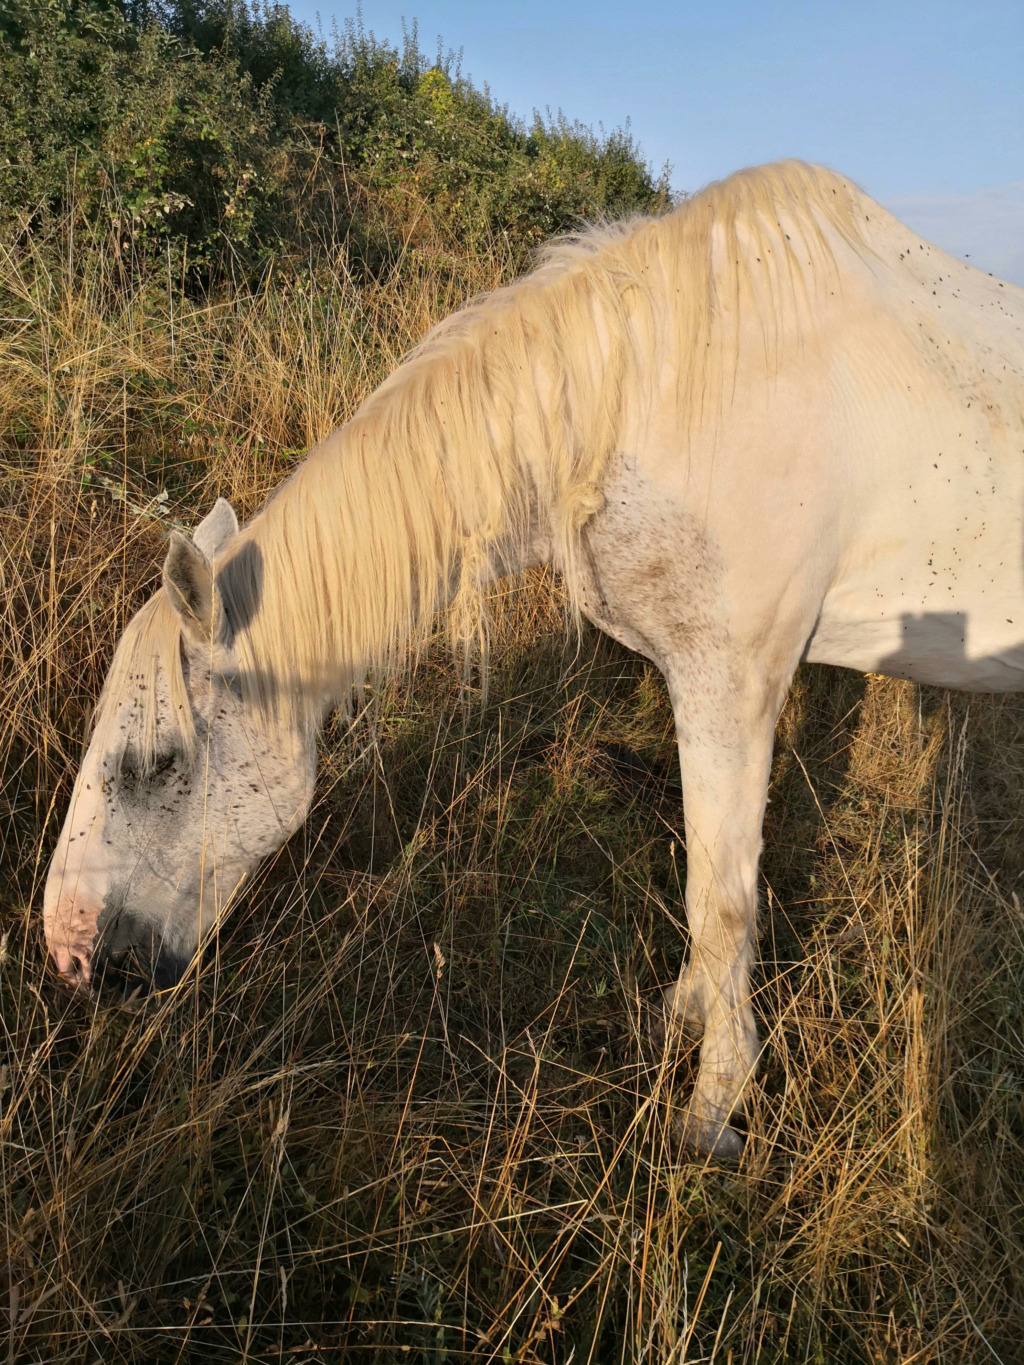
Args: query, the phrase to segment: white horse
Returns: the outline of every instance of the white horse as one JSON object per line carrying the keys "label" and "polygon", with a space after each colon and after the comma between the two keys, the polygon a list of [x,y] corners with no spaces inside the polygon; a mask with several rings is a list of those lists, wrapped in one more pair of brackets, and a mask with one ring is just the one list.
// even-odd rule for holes
{"label": "white horse", "polygon": [[324,442],[243,530],[222,499],[190,539],[172,534],[160,590],[132,620],[116,652],[46,885],[44,919],[49,949],[66,979],[86,986],[104,963],[134,956],[160,984],[177,979],[247,875],[303,821],[313,791],[315,734],[329,708],[346,705],[362,681],[405,666],[445,607],[459,636],[479,630],[481,590],[490,579],[545,561],[560,571],[574,607],[663,670],[675,712],[685,805],[690,958],[666,1004],[704,1029],[699,1074],[682,1122],[683,1138],[705,1152],[736,1153],[741,1139],[729,1123],[759,1054],[747,980],[755,945],[758,858],[776,718],[802,658],[979,691],[1019,689],[1024,675],[1024,294],[932,248],[842,177],[798,162],[740,172],[660,218],[599,228],[553,250],[534,273],[455,314],[420,346],[344,427]]}

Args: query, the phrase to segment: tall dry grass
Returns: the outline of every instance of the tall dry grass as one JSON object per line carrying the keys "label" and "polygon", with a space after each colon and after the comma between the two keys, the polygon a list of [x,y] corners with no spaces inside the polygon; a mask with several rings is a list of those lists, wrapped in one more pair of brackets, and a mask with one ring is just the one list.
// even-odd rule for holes
{"label": "tall dry grass", "polygon": [[649,1037],[650,1005],[684,953],[679,887],[686,870],[670,714],[661,679],[641,661],[592,634],[567,639],[556,589],[543,575],[497,592],[489,702],[465,706],[460,673],[437,648],[407,690],[383,693],[374,729],[325,736],[318,798],[307,826],[264,872],[193,976],[175,991],[126,1008],[68,1000],[47,967],[38,914],[41,881],[113,639],[155,581],[167,525],[193,522],[219,492],[250,513],[308,445],[337,424],[437,315],[502,274],[492,262],[451,272],[412,254],[388,282],[360,286],[342,267],[251,296],[187,302],[173,279],[126,285],[124,262],[69,235],[0,261],[0,399],[2,443],[3,803],[0,1108],[4,1341],[9,1361],[581,1362],[1012,1362],[1024,1360],[1024,1163],[1021,862],[1021,702],[958,698],[821,669],[802,672],[781,723],[764,862],[765,915],[756,990],[766,1050],[738,1170],[674,1152],[666,1119],[692,1074],[692,1052],[668,1067]]}

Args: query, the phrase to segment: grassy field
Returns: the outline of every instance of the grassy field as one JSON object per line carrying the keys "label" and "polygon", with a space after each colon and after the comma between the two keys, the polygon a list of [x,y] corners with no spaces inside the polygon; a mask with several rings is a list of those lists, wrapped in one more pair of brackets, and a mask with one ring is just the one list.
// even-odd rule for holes
{"label": "grassy field", "polygon": [[802,669],[780,725],[761,886],[765,903],[755,1001],[766,1046],[739,1168],[692,1160],[672,1147],[668,1117],[692,1079],[692,1052],[666,1061],[650,1039],[650,1009],[686,949],[680,911],[685,862],[670,710],[657,672],[592,631],[568,632],[556,585],[542,574],[497,592],[487,705],[437,643],[409,685],[382,690],[352,733],[325,733],[317,798],[309,822],[264,872],[191,977],[173,992],[123,1006],[69,1000],[47,965],[40,923],[41,885],[113,640],[155,583],[168,526],[193,523],[219,492],[249,515],[310,444],[338,424],[435,318],[504,275],[500,258],[451,267],[412,249],[393,275],[360,285],[349,275],[191,303],[169,281],[126,286],[116,258],[70,236],[0,257],[0,416],[3,808],[0,1093],[3,1347],[10,1362],[394,1362],[700,1362],[1024,1362],[1024,913],[1016,890],[1024,863],[1024,702],[955,696],[825,669]]}

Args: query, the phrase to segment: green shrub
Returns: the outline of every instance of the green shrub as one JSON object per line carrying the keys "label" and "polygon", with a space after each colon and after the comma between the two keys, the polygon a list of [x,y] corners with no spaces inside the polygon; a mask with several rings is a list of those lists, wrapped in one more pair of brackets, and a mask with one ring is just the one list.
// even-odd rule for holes
{"label": "green shrub", "polygon": [[627,130],[600,137],[562,117],[525,126],[463,78],[451,56],[426,60],[412,30],[400,51],[350,22],[329,46],[278,6],[252,9],[234,0],[154,6],[77,0],[0,0],[0,229],[9,239],[60,213],[109,228],[113,245],[132,271],[156,260],[210,284],[223,277],[254,279],[273,261],[294,264],[345,250],[358,267],[377,273],[412,249],[463,256],[489,252],[497,241],[518,265],[532,245],[589,217],[658,208],[668,202],[667,185],[645,166]]}

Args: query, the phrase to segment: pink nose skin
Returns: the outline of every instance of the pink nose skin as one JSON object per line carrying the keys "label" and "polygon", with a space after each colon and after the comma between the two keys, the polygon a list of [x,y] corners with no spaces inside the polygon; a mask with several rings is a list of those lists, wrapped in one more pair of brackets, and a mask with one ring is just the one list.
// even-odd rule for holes
{"label": "pink nose skin", "polygon": [[90,895],[80,886],[78,896],[64,892],[63,887],[54,885],[55,875],[51,870],[44,896],[44,930],[49,950],[62,979],[75,990],[88,992],[91,976],[91,965],[99,915],[103,904],[101,899]]}
{"label": "pink nose skin", "polygon": [[76,991],[87,992],[89,987],[89,965],[87,959],[73,957],[66,948],[57,948],[52,955],[59,973],[64,983]]}
{"label": "pink nose skin", "polygon": [[89,950],[83,947],[69,947],[61,945],[52,949],[52,956],[62,980],[75,991],[88,991],[91,977],[91,956]]}

